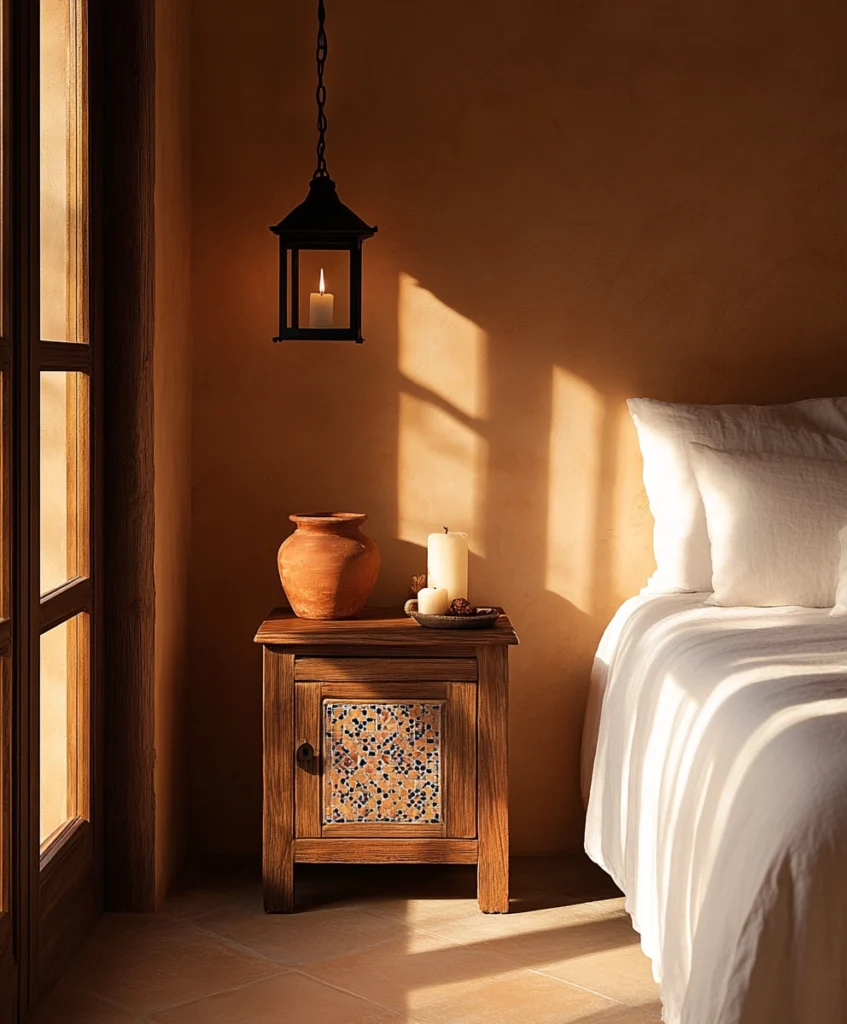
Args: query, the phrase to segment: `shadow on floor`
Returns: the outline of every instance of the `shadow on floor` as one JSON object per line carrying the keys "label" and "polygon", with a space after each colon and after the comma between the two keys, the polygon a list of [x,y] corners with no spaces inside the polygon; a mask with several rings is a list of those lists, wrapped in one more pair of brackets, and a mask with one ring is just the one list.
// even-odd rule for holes
{"label": "shadow on floor", "polygon": [[302,866],[296,871],[297,913],[267,916],[261,909],[261,885],[256,875],[198,871],[184,881],[158,915],[106,915],[82,950],[72,968],[33,1018],[37,1024],[285,1024],[374,1024],[412,1022],[419,1024],[498,1024],[520,1020],[529,1024],[656,1024],[661,1013],[657,989],[618,892],[606,876],[583,857],[516,860],[512,866],[512,912],[508,915],[482,915],[476,906],[474,868],[433,866]]}

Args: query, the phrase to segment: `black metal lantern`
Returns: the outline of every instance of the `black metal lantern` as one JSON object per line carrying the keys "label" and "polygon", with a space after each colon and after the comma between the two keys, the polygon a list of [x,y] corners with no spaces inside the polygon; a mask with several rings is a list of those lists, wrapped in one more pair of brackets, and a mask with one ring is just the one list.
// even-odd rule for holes
{"label": "black metal lantern", "polygon": [[[279,334],[273,341],[296,340],[364,341],[361,335],[362,303],[362,244],[377,232],[340,201],[335,185],[327,170],[325,155],[326,116],[324,110],[326,95],[323,74],[327,51],[324,0],[318,1],[317,76],[318,133],[317,164],[306,199],[270,230],[279,237]],[[346,283],[346,301],[336,301],[336,293]],[[309,313],[304,317],[305,298],[308,294]]]}

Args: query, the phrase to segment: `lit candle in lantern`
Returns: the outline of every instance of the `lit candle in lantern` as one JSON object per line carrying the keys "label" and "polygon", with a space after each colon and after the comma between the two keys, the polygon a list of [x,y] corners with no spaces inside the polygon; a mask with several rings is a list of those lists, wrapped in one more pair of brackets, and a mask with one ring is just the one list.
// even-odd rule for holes
{"label": "lit candle in lantern", "polygon": [[428,561],[428,587],[447,590],[448,604],[459,598],[468,599],[468,537],[466,533],[451,532],[445,527],[443,532],[430,534],[427,541]]}
{"label": "lit candle in lantern", "polygon": [[319,292],[310,293],[310,328],[332,328],[333,324],[334,298],[333,293],[325,293],[325,283],[323,267],[320,272]]}

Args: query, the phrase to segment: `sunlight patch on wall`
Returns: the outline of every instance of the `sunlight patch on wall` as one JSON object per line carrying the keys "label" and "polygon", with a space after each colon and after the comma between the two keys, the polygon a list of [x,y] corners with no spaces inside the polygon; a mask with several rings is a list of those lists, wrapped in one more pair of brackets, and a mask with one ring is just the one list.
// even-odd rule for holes
{"label": "sunlight patch on wall", "polygon": [[476,426],[487,415],[487,335],[479,327],[418,284],[408,273],[399,275],[398,329],[400,371],[409,383],[409,390],[400,394],[398,454],[398,536],[405,541],[424,546],[427,534],[443,526],[468,533],[471,552],[484,555],[482,506],[486,495],[487,445]]}
{"label": "sunlight patch on wall", "polygon": [[468,417],[479,418],[486,416],[487,370],[487,335],[473,322],[446,305],[406,273],[399,275],[399,367],[402,374],[415,384],[425,389]]}
{"label": "sunlight patch on wall", "polygon": [[399,414],[398,498],[400,539],[423,545],[427,535],[443,526],[468,533],[471,552],[484,555],[481,531],[487,457],[487,445],[475,430],[435,404],[401,393]]}
{"label": "sunlight patch on wall", "polygon": [[552,383],[551,422],[549,448],[546,588],[564,598],[583,611],[591,612],[598,503],[601,466],[601,433],[603,428],[604,408],[602,397],[587,383],[560,367],[553,367]]}

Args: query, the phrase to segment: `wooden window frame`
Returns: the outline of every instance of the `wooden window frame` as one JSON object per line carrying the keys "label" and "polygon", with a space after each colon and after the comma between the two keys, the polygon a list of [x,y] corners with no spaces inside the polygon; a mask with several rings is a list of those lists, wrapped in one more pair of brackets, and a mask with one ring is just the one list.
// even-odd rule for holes
{"label": "wooden window frame", "polygon": [[[4,282],[10,328],[0,345],[4,426],[12,432],[11,465],[2,465],[3,498],[12,525],[13,547],[3,552],[11,584],[4,594],[0,649],[11,654],[10,691],[14,728],[12,743],[15,770],[2,783],[13,803],[12,886],[16,897],[14,938],[17,965],[19,1011],[23,1016],[41,992],[52,985],[102,905],[102,518],[103,514],[102,431],[102,111],[91,106],[86,131],[72,133],[69,170],[78,175],[89,169],[87,208],[69,228],[74,256],[69,269],[87,298],[83,311],[76,302],[70,313],[79,318],[82,341],[60,342],[40,335],[40,4],[34,0],[7,0],[9,35],[16,42],[8,60],[11,86],[9,168],[10,249],[14,253]],[[40,384],[43,371],[68,372],[69,477],[68,504],[72,519],[82,514],[83,530],[68,529],[70,580],[45,594],[40,594]],[[39,727],[40,686],[39,647],[44,632],[68,622],[68,820],[43,845],[40,841]],[[73,27],[85,44],[74,49],[73,62],[83,79],[70,98],[77,124],[83,124],[90,94],[102,95],[101,0],[88,0],[79,7],[85,21]],[[81,245],[88,245],[88,272],[80,272]]]}
{"label": "wooden window frame", "polygon": [[[89,795],[90,755],[92,739],[91,701],[93,649],[91,621],[97,626],[93,602],[99,586],[99,559],[93,556],[100,525],[102,503],[94,491],[91,467],[99,461],[92,449],[97,439],[93,396],[97,391],[99,338],[91,336],[90,264],[92,251],[89,210],[93,202],[88,173],[93,160],[89,138],[89,66],[88,0],[75,0],[69,6],[70,72],[72,87],[68,91],[68,149],[67,186],[69,194],[83,199],[68,222],[65,340],[41,338],[41,272],[38,287],[29,293],[37,306],[31,310],[31,322],[39,326],[36,363],[32,370],[39,392],[43,372],[66,373],[67,516],[68,574],[71,578],[45,593],[39,592],[38,637],[68,622],[68,653],[67,818],[57,831],[38,844],[41,871],[55,860],[55,844],[67,844],[92,817]],[[29,481],[31,515],[40,515],[40,472]],[[41,563],[40,517],[34,524],[31,557]],[[27,438],[40,467],[40,422],[39,433]],[[31,658],[39,665],[39,652],[33,648]]]}

